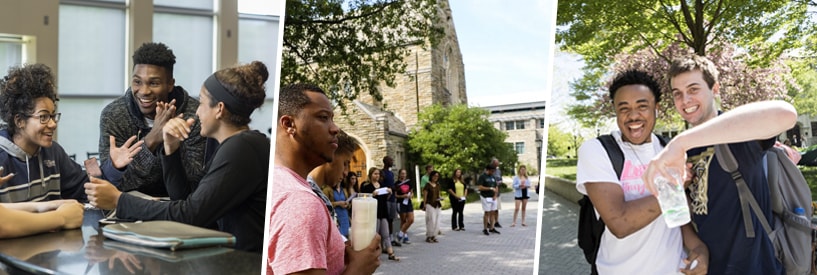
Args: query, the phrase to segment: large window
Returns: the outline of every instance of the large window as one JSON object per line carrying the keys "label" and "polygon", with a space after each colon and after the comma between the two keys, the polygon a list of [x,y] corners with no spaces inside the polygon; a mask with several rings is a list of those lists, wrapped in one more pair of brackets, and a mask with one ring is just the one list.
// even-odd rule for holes
{"label": "large window", "polygon": [[240,14],[239,20],[238,43],[238,59],[239,63],[245,64],[256,60],[264,63],[268,68],[270,75],[267,84],[268,91],[267,98],[273,98],[272,89],[277,77],[275,68],[278,58],[277,48],[279,33],[279,20],[278,16],[266,16],[258,15]]}
{"label": "large window", "polygon": [[0,34],[0,69],[1,75],[6,75],[6,73],[10,67],[22,64],[23,60],[23,41],[21,37],[15,36],[8,36]]}
{"label": "large window", "polygon": [[525,143],[523,142],[515,142],[514,145],[515,151],[516,149],[517,154],[524,154],[525,147]]}
{"label": "large window", "polygon": [[214,10],[214,0],[153,0],[155,6],[176,7],[180,8],[184,8],[204,10]]}
{"label": "large window", "polygon": [[506,121],[505,123],[504,121],[505,129],[506,130],[514,130],[515,122],[513,121]]}
{"label": "large window", "polygon": [[59,42],[58,57],[59,67],[58,86],[60,95],[77,95],[108,96],[121,94],[126,87],[123,73],[127,56],[125,54],[125,3],[111,3],[101,4],[93,2],[76,2],[80,4],[60,4],[59,19]]}
{"label": "large window", "polygon": [[504,122],[505,128],[505,130],[520,130],[525,129],[526,121],[524,120],[516,120],[514,121],[508,121]]}
{"label": "large window", "polygon": [[153,19],[153,41],[163,43],[171,49],[176,57],[176,63],[174,67],[174,77],[177,85],[184,87],[192,96],[197,97],[203,82],[208,76],[214,72],[214,26],[212,10],[203,10],[181,9],[157,6]]}

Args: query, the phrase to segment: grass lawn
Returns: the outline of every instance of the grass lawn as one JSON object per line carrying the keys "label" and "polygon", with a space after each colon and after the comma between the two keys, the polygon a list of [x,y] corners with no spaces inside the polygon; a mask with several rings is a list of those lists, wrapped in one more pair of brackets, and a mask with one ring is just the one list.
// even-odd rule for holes
{"label": "grass lawn", "polygon": [[[546,165],[546,174],[549,175],[576,181],[576,159],[548,159]],[[799,166],[804,176],[810,187],[813,201],[817,201],[817,167],[805,166]]]}

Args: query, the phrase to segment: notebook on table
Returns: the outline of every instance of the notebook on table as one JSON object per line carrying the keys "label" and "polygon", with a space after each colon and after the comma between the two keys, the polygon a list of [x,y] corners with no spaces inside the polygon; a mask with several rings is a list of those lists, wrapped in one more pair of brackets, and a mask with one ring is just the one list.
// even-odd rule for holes
{"label": "notebook on table", "polygon": [[186,249],[178,251],[170,251],[165,249],[148,247],[130,244],[117,241],[111,241],[107,240],[103,242],[103,248],[119,250],[132,254],[155,258],[168,262],[179,262],[199,258],[213,256],[231,252],[233,249],[222,247],[206,247],[191,249]]}
{"label": "notebook on table", "polygon": [[235,243],[235,238],[232,234],[172,221],[147,221],[143,222],[119,223],[102,227],[103,235],[107,238],[126,243],[148,247],[169,249],[173,251],[180,249],[200,247],[219,246],[233,246]]}

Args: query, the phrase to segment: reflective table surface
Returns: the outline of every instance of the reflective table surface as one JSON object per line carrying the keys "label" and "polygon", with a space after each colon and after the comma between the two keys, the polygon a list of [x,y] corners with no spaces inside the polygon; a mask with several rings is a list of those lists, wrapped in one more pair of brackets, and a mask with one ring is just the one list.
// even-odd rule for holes
{"label": "reflective table surface", "polygon": [[98,221],[104,217],[102,210],[86,210],[81,229],[66,230],[19,238],[0,240],[0,275],[9,274],[261,274],[262,261],[260,254],[246,252],[223,247],[200,248],[177,251],[147,248],[123,243],[104,238],[99,229]]}

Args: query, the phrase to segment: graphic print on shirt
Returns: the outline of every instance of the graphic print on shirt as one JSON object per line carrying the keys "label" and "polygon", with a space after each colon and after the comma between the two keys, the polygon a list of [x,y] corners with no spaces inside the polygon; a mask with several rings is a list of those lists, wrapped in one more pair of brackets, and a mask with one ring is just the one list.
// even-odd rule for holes
{"label": "graphic print on shirt", "polygon": [[621,178],[620,180],[622,189],[625,197],[625,201],[629,201],[651,195],[643,183],[641,176],[649,165],[644,165],[636,164],[629,160],[625,160],[622,170]]}

